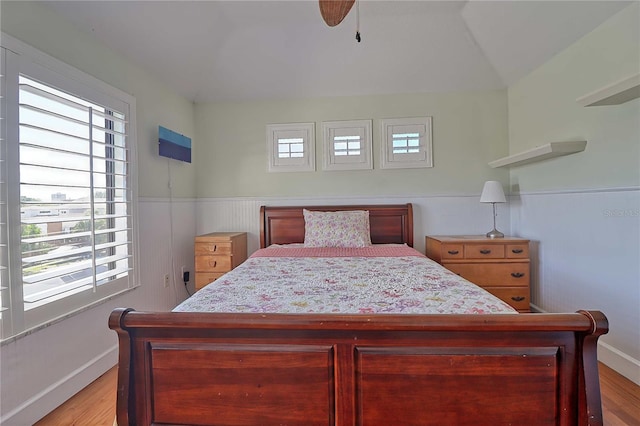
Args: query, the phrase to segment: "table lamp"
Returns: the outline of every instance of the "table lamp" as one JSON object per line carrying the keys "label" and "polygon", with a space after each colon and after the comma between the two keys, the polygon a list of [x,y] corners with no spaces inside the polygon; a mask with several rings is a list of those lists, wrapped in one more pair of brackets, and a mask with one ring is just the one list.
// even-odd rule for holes
{"label": "table lamp", "polygon": [[493,230],[487,233],[485,237],[492,238],[503,238],[505,235],[496,229],[496,203],[506,203],[506,200],[502,185],[499,181],[487,181],[484,185],[480,200],[481,203],[491,203],[493,206]]}

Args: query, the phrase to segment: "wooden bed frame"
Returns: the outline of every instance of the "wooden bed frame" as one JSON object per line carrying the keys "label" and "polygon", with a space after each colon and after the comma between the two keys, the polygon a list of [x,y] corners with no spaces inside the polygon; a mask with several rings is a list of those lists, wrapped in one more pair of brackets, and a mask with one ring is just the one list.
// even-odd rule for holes
{"label": "wooden bed frame", "polygon": [[[600,311],[559,314],[467,315],[385,315],[170,313],[136,312],[130,309],[116,309],[109,318],[109,327],[117,332],[119,341],[119,361],[117,403],[118,425],[274,425],[475,425],[479,424],[602,425],[602,417],[596,351],[598,337],[608,331],[607,319]],[[375,242],[412,242],[411,205],[395,206],[344,206],[339,209],[368,209],[371,216],[372,237]],[[263,207],[261,244],[301,242],[299,227],[302,207]]]}

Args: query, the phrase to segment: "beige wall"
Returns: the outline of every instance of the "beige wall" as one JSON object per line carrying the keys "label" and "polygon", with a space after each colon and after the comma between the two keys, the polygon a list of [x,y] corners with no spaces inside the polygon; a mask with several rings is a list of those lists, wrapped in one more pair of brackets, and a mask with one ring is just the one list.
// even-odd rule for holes
{"label": "beige wall", "polygon": [[[139,195],[145,197],[168,196],[168,159],[158,157],[158,126],[161,125],[191,137],[194,145],[193,103],[169,90],[162,84],[128,60],[91,37],[75,28],[44,6],[31,1],[23,2],[4,1],[1,5],[1,27],[2,31],[18,39],[135,97],[137,105],[137,132]],[[195,197],[195,166],[172,161],[171,169],[173,196],[180,197]]]}
{"label": "beige wall", "polygon": [[[197,197],[202,198],[214,197],[366,195],[406,195],[480,193],[484,180],[495,179],[508,183],[508,171],[490,169],[486,163],[507,153],[507,108],[505,91],[322,98],[317,99],[207,104],[196,105],[196,132],[198,143],[196,156],[197,182]],[[434,168],[423,169],[383,170],[379,168],[380,136],[380,120],[384,118],[413,117],[433,116],[433,148]],[[322,121],[373,119],[374,170],[322,172]],[[266,124],[293,122],[316,122],[316,172],[267,173]]]}
{"label": "beige wall", "polygon": [[618,106],[582,107],[576,103],[576,99],[624,78],[640,72],[640,61],[639,4],[637,2],[607,21],[525,78],[510,87],[508,91],[509,113],[509,152],[513,154],[545,143],[569,140],[587,140],[587,147],[584,152],[567,157],[512,169],[511,176],[512,185],[519,184],[521,190],[618,187],[640,185],[640,99]]}

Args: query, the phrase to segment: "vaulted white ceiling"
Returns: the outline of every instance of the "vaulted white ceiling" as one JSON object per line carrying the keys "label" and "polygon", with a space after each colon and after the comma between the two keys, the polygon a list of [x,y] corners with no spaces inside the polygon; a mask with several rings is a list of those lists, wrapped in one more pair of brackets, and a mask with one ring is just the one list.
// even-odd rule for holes
{"label": "vaulted white ceiling", "polygon": [[321,18],[318,1],[45,1],[46,5],[146,70],[186,97],[196,102],[235,100],[478,90],[506,87],[535,69],[630,3],[616,0],[596,1],[383,1],[361,0],[359,7],[361,43],[356,42],[356,6],[337,27],[328,27]]}

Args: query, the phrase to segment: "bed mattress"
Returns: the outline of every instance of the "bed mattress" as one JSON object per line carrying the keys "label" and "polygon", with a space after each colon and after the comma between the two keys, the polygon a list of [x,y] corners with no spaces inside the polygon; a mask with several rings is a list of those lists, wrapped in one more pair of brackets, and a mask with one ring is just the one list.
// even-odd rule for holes
{"label": "bed mattress", "polygon": [[483,289],[454,274],[407,245],[390,245],[386,244],[357,248],[306,248],[300,245],[274,246],[258,250],[247,261],[192,296],[173,310],[179,312],[270,313],[408,314],[479,314],[518,313],[507,304]]}

